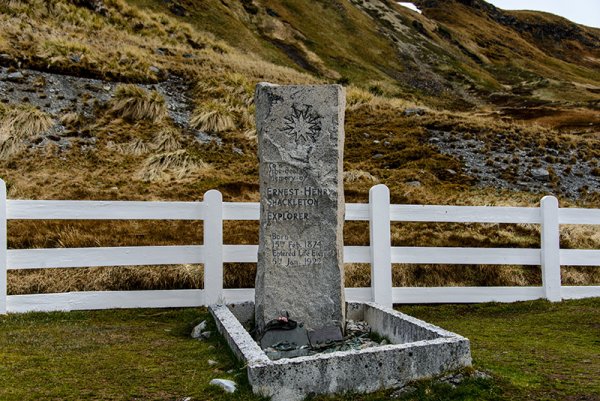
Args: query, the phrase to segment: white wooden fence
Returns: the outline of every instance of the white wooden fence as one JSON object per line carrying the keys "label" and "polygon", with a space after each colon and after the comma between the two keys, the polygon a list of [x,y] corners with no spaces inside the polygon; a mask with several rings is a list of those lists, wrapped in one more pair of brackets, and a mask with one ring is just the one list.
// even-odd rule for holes
{"label": "white wooden fence", "polygon": [[[189,307],[221,302],[237,302],[254,299],[254,289],[223,289],[223,262],[256,263],[258,245],[223,245],[223,220],[259,220],[259,203],[223,203],[221,193],[213,190],[206,192],[203,202],[56,201],[32,200],[7,200],[5,183],[0,181],[0,313],[14,312],[149,307]],[[552,301],[600,296],[600,286],[561,286],[560,265],[600,266],[600,250],[571,250],[559,248],[559,224],[600,224],[600,209],[559,208],[555,197],[543,197],[540,208],[390,205],[389,190],[384,184],[371,188],[368,204],[346,204],[346,221],[370,221],[370,246],[344,246],[344,263],[371,263],[371,288],[346,288],[347,300],[373,301],[386,305],[394,303],[468,303],[493,301],[508,302],[546,298]],[[116,247],[108,248],[7,249],[7,219],[19,220],[204,220],[204,245]],[[151,265],[204,264],[204,289],[177,290],[76,292],[51,294],[7,295],[7,270],[21,269]],[[524,223],[541,224],[541,249],[421,247],[392,247],[390,240],[390,222]],[[391,263],[418,264],[446,264],[541,265],[543,283],[542,287],[392,287]]]}

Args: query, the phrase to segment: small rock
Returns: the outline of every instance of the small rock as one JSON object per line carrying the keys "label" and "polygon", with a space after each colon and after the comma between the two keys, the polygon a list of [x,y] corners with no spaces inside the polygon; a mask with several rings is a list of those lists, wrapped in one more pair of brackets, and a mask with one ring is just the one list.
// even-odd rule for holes
{"label": "small rock", "polygon": [[22,72],[18,71],[17,72],[9,73],[7,76],[7,80],[15,82],[20,82],[24,80],[25,79],[25,75]]}
{"label": "small rock", "polygon": [[404,183],[408,186],[415,187],[420,187],[422,185],[420,181],[414,180],[416,181],[411,181]]}
{"label": "small rock", "polygon": [[464,379],[465,378],[463,374],[461,373],[456,373],[458,374],[454,374],[443,377],[438,380],[442,383],[445,383],[451,385],[449,386],[455,387],[461,383]]}
{"label": "small rock", "polygon": [[384,155],[380,153],[376,154],[371,158],[376,159],[380,159],[384,157]]}
{"label": "small rock", "polygon": [[188,59],[194,58],[196,57],[192,54],[188,53],[184,53],[183,52],[182,57]]}
{"label": "small rock", "polygon": [[414,393],[417,389],[416,387],[410,386],[406,386],[397,390],[393,393],[391,394],[390,398],[395,399],[397,399],[409,394]]}
{"label": "small rock", "polygon": [[374,145],[375,144],[379,144],[381,142],[378,140],[373,140]]}
{"label": "small rock", "polygon": [[73,62],[75,63],[79,63],[81,60],[81,56],[75,54],[71,54],[70,56],[69,54],[69,59]]}
{"label": "small rock", "polygon": [[550,174],[548,170],[544,168],[537,168],[531,170],[531,176],[535,179],[541,181],[549,181],[550,177]]}
{"label": "small rock", "polygon": [[209,339],[212,333],[210,332],[212,331],[204,331],[201,333],[201,337],[204,339]]}
{"label": "small rock", "polygon": [[244,154],[243,150],[237,147],[233,146],[232,147],[233,152],[239,155],[243,155]]}
{"label": "small rock", "polygon": [[454,176],[458,173],[455,170],[451,169],[446,169],[446,171],[449,175]]}
{"label": "small rock", "polygon": [[404,110],[404,115],[407,116],[419,115],[420,116],[425,114],[425,109],[419,108],[408,108]]}
{"label": "small rock", "polygon": [[484,372],[480,371],[475,371],[475,373],[473,373],[472,378],[477,379],[489,380],[492,379],[492,376]]}
{"label": "small rock", "polygon": [[107,85],[103,86],[103,88],[105,91],[109,91],[111,90],[111,86],[110,85]]}
{"label": "small rock", "polygon": [[363,135],[365,138],[369,138],[370,136],[370,134],[369,134],[365,132],[364,134],[363,132]]}
{"label": "small rock", "polygon": [[429,142],[433,144],[438,143],[442,140],[439,138],[433,137],[429,139]]}
{"label": "small rock", "polygon": [[160,74],[161,70],[158,67],[154,66],[150,66],[149,69],[149,71],[155,74]]}
{"label": "small rock", "polygon": [[187,10],[183,7],[177,4],[171,4],[169,8],[170,11],[174,14],[180,17],[185,17],[187,13]]}
{"label": "small rock", "polygon": [[229,393],[234,393],[236,390],[236,383],[230,380],[224,379],[212,379],[209,384],[211,385],[215,385],[221,387],[225,391]]}
{"label": "small rock", "polygon": [[5,61],[3,62],[12,61],[13,58],[8,54],[4,53],[3,53],[1,54],[0,55],[0,61]]}
{"label": "small rock", "polygon": [[209,359],[208,361],[208,365],[211,366],[217,365],[218,363],[217,361]]}
{"label": "small rock", "polygon": [[202,334],[205,330],[207,326],[207,322],[206,321],[202,321],[202,322],[193,328],[191,335],[192,338],[198,339],[202,338]]}

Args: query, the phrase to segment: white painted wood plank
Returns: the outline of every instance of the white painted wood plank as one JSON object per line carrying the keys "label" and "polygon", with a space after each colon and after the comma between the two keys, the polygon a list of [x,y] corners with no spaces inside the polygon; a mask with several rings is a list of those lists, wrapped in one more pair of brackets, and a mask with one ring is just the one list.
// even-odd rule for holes
{"label": "white painted wood plank", "polygon": [[600,286],[562,286],[561,289],[562,299],[576,299],[591,298],[600,297]]}
{"label": "white painted wood plank", "polygon": [[354,288],[345,288],[345,297],[346,301],[355,302],[373,302],[372,295],[372,291],[370,287],[363,287],[361,288],[358,287]]}
{"label": "white painted wood plank", "polygon": [[568,266],[600,266],[600,250],[579,250],[562,249],[560,252],[560,264]]}
{"label": "white painted wood plank", "polygon": [[[257,263],[258,245],[224,245],[224,263]],[[370,263],[370,256],[369,251],[370,247],[366,246],[344,246],[344,263]]]}
{"label": "white painted wood plank", "polygon": [[[224,202],[223,219],[226,220],[259,220],[259,216],[260,204],[256,202],[241,203],[231,202]],[[346,204],[345,221],[369,221],[369,213],[368,204]]]}
{"label": "white painted wood plank", "polygon": [[540,265],[541,261],[541,253],[539,249],[507,248],[463,248],[441,247],[392,247],[392,263],[423,264],[487,264],[510,265]]}
{"label": "white painted wood plank", "polygon": [[247,302],[251,301],[254,302],[255,296],[255,292],[254,288],[248,288],[244,289],[224,289],[223,292],[224,303],[228,304],[235,303]]}
{"label": "white painted wood plank", "polygon": [[203,204],[199,202],[155,202],[133,201],[66,201],[44,200],[8,200],[8,219],[32,219],[97,220],[203,220]]}
{"label": "white painted wood plank", "polygon": [[8,263],[9,269],[61,268],[81,267],[116,266],[149,265],[185,264],[203,263],[203,246],[142,246],[138,247],[90,248],[64,248],[42,249],[8,250]]}
{"label": "white painted wood plank", "polygon": [[422,205],[391,205],[391,221],[419,222],[462,222],[485,223],[540,223],[541,221],[539,208],[509,207],[490,207],[468,206],[444,206]]}
{"label": "white painted wood plank", "polygon": [[345,221],[369,221],[369,204],[346,204],[345,211]]}
{"label": "white painted wood plank", "polygon": [[223,220],[259,220],[260,203],[256,202],[246,202],[242,203],[236,202],[223,202]]}
{"label": "white painted wood plank", "polygon": [[35,311],[57,311],[90,310],[127,308],[160,308],[183,307],[196,307],[204,305],[204,290],[194,289],[190,290],[167,290],[145,291],[123,291],[75,292],[48,294],[12,295],[8,297],[8,312],[21,313]]}
{"label": "white painted wood plank", "polygon": [[600,209],[567,208],[560,208],[559,211],[559,224],[591,224],[600,225]]}
{"label": "white painted wood plank", "polygon": [[223,245],[223,263],[256,263],[257,261],[258,249],[258,245]]}
{"label": "white painted wood plank", "polygon": [[469,303],[492,302],[513,302],[540,299],[545,297],[543,287],[395,287],[393,290],[393,297],[394,303],[410,304],[433,303]]}
{"label": "white painted wood plank", "polygon": [[343,254],[344,263],[370,263],[370,246],[344,246],[344,256]]}
{"label": "white painted wood plank", "polygon": [[[255,291],[252,287],[245,289],[224,289],[223,292],[225,303],[233,303],[254,301]],[[361,302],[371,302],[371,288],[367,287],[368,288],[345,288],[345,295],[346,301]]]}

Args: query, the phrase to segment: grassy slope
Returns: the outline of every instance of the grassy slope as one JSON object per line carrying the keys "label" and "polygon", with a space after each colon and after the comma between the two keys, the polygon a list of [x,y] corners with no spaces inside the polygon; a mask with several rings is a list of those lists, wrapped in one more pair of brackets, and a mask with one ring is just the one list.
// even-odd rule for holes
{"label": "grassy slope", "polygon": [[[332,80],[323,76],[334,71],[375,92],[402,94],[402,86],[390,82],[391,70],[401,71],[395,51],[379,31],[385,13],[369,16],[346,2],[318,2],[307,8],[302,1],[258,2],[258,15],[249,17],[238,3],[208,2],[188,9],[189,15],[182,19],[170,14],[164,3],[151,0],[106,0],[108,18],[63,0],[25,2],[15,0],[0,4],[0,52],[10,54],[11,64],[115,80],[152,82],[162,77],[148,68],[153,65],[187,80],[195,107],[193,117],[207,115],[207,105],[222,101],[223,115],[234,119],[234,128],[213,133],[223,141],[223,145],[196,143],[193,132],[177,127],[169,118],[129,118],[115,98],[107,104],[94,106],[92,117],[77,116],[76,123],[65,123],[69,135],[94,137],[96,146],[84,148],[75,141],[73,148],[61,150],[49,145],[42,149],[25,148],[0,161],[0,176],[8,182],[10,198],[50,199],[199,200],[206,189],[220,189],[228,202],[258,200],[257,150],[252,131],[253,106],[246,103],[256,82],[264,80],[280,83],[312,83]],[[378,181],[390,186],[394,203],[536,205],[541,195],[473,187],[467,174],[450,175],[449,170],[461,171],[461,161],[438,153],[427,141],[429,128],[472,135],[492,146],[497,135],[504,134],[515,147],[532,146],[543,149],[547,142],[560,142],[560,149],[581,148],[581,158],[600,158],[597,135],[567,135],[535,125],[516,124],[471,113],[450,113],[425,107],[428,97],[415,92],[427,114],[421,117],[407,117],[402,112],[416,104],[396,98],[377,96],[353,86],[348,88],[345,160],[345,170],[355,177],[344,184],[348,202],[366,202],[369,187]],[[11,248],[135,245],[187,242],[199,243],[201,238],[183,236],[188,226],[174,225],[158,230],[143,224],[101,225],[12,222],[9,240]],[[169,275],[124,269],[124,275],[84,268],[72,275],[59,271],[10,273],[12,293],[129,287],[131,282],[143,288],[195,287],[201,280],[199,269],[184,267]],[[535,246],[539,232],[530,227],[468,228],[459,235],[433,227],[420,228],[418,237],[406,226],[393,228],[394,242],[441,246]],[[496,285],[538,283],[538,274],[527,269],[516,273],[510,268],[500,275],[491,273],[493,268],[478,266],[459,276],[452,268],[404,267],[395,277],[399,285],[426,285],[491,283]],[[421,51],[432,51],[432,63],[451,59],[449,74],[459,66],[490,81],[491,75],[463,56],[455,49],[438,47],[445,42],[435,32],[437,23],[399,8],[398,17],[409,31],[398,37],[419,38],[411,19],[421,20],[432,39],[418,39]],[[168,153],[156,146],[164,131],[171,131],[177,142],[180,167],[156,169],[150,164]],[[302,72],[273,42],[277,38],[287,42],[322,71],[317,76]],[[231,226],[227,243],[256,243],[256,226]],[[591,271],[564,276],[569,283],[598,282],[598,273]],[[350,224],[345,238],[348,244],[365,244],[369,238]],[[362,267],[349,267],[348,285],[366,285]],[[240,277],[230,277],[231,285],[252,286],[252,269]],[[567,245],[589,247],[587,231],[579,233]],[[16,105],[0,106],[0,123]],[[66,110],[50,117],[63,120],[72,110]],[[591,197],[586,206],[598,207],[598,198]],[[279,17],[270,17],[265,8],[270,7]],[[72,61],[71,54],[81,54],[80,62]],[[420,188],[407,184],[418,179]],[[155,51],[159,48],[168,50],[167,55]],[[146,151],[134,152],[141,145]]]}
{"label": "grassy slope", "polygon": [[[194,324],[209,317],[204,309],[180,309],[176,310],[136,310],[13,315],[0,318],[0,398],[7,401],[62,399],[67,400],[180,400],[188,396],[195,400],[255,400],[244,378],[245,370],[235,362],[223,341],[214,336],[207,342],[199,342],[188,337]],[[475,367],[493,374],[493,381],[470,380],[455,389],[427,381],[416,384],[417,392],[404,398],[408,400],[545,400],[566,399],[597,400],[600,389],[596,332],[600,314],[598,299],[551,304],[541,301],[504,305],[490,304],[467,306],[400,307],[404,311],[470,338]],[[230,396],[207,384],[213,378],[230,378],[241,384],[239,391]],[[372,401],[389,399],[390,390],[369,395],[343,395],[335,397],[317,397],[318,400],[357,400]],[[217,361],[209,366],[209,360]]]}

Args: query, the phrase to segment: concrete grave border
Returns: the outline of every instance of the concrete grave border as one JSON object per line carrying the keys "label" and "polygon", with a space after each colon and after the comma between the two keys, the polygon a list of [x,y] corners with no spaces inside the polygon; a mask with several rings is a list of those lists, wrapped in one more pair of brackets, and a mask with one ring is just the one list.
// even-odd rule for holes
{"label": "concrete grave border", "polygon": [[233,352],[247,367],[248,379],[255,394],[271,397],[273,401],[299,401],[311,394],[329,394],[350,391],[364,393],[402,386],[411,381],[430,377],[471,365],[470,343],[468,339],[420,320],[374,303],[347,303],[347,319],[367,321],[376,333],[389,339],[391,344],[351,351],[340,351],[290,359],[270,360],[242,325],[253,321],[254,303],[247,302],[242,304],[224,305],[213,305],[208,308],[215,320],[218,330],[225,338]]}

